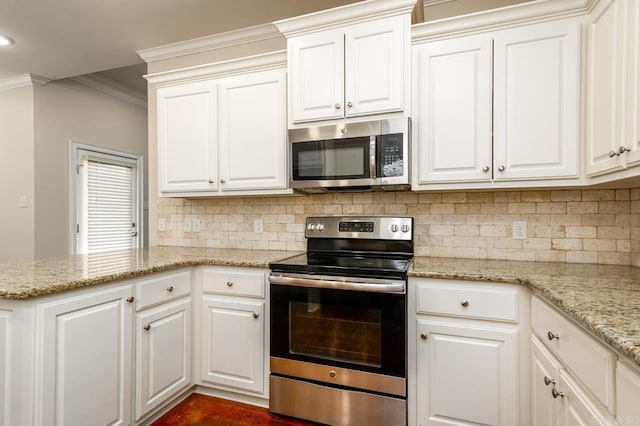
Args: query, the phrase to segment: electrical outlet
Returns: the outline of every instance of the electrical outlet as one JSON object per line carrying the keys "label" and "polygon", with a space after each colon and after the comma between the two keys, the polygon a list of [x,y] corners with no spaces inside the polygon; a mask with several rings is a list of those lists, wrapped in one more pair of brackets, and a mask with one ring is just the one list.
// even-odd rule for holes
{"label": "electrical outlet", "polygon": [[185,233],[189,233],[192,232],[191,221],[191,219],[185,219],[183,225],[183,230]]}
{"label": "electrical outlet", "polygon": [[522,221],[514,221],[513,223],[512,234],[512,238],[515,239],[526,239],[527,237],[527,226],[526,222]]}
{"label": "electrical outlet", "polygon": [[198,219],[197,217],[192,219],[192,231],[195,232],[200,232],[201,230],[201,226],[199,218]]}
{"label": "electrical outlet", "polygon": [[161,232],[165,232],[166,230],[166,220],[163,218],[159,218],[158,221],[158,231]]}
{"label": "electrical outlet", "polygon": [[254,232],[257,233],[263,233],[264,231],[263,220],[261,219],[255,219],[254,222]]}
{"label": "electrical outlet", "polygon": [[19,206],[20,208],[24,208],[28,207],[28,198],[26,195],[23,195],[19,196]]}

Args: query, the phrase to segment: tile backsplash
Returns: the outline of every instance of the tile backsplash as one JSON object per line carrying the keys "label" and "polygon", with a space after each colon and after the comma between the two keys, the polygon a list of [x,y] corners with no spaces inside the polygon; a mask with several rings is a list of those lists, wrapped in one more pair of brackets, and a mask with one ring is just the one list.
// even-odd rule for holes
{"label": "tile backsplash", "polygon": [[[320,215],[403,215],[414,217],[415,252],[421,256],[613,264],[640,266],[640,188],[628,189],[475,192],[381,193],[344,193],[302,196],[189,199],[158,199],[158,217],[166,219],[166,231],[158,233],[158,245],[303,251],[305,247],[304,224],[307,216]],[[513,221],[524,221],[527,225],[527,239],[512,239]],[[184,232],[184,222],[199,219],[201,232]],[[256,219],[263,221],[263,233],[253,232]]]}

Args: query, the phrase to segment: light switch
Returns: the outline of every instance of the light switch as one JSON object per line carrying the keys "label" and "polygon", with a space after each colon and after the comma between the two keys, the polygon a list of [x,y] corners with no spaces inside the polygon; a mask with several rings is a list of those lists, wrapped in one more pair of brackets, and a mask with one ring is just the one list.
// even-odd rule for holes
{"label": "light switch", "polygon": [[197,217],[192,219],[192,231],[195,232],[200,232],[201,229],[199,217],[198,219]]}
{"label": "light switch", "polygon": [[24,208],[28,207],[28,198],[26,195],[23,195],[19,196],[19,206],[20,208]]}
{"label": "light switch", "polygon": [[192,232],[191,225],[191,219],[188,219],[188,218],[184,220],[183,226],[183,230],[185,233],[189,233]]}
{"label": "light switch", "polygon": [[158,221],[158,231],[161,232],[165,232],[166,230],[166,220],[163,218],[159,218]]}

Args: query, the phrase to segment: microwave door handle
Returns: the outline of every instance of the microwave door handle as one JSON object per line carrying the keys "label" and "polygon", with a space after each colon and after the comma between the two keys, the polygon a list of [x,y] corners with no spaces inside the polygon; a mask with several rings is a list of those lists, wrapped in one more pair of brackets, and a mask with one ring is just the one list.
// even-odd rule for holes
{"label": "microwave door handle", "polygon": [[376,176],[376,136],[371,134],[370,139],[370,178],[375,180]]}

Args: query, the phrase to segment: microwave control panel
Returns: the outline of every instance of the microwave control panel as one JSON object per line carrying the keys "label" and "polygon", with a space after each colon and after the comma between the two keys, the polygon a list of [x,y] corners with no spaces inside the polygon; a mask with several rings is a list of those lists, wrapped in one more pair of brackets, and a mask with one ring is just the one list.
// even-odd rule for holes
{"label": "microwave control panel", "polygon": [[378,164],[377,177],[386,177],[403,176],[403,159],[404,155],[403,148],[403,136],[401,133],[378,136],[377,138],[378,154]]}

